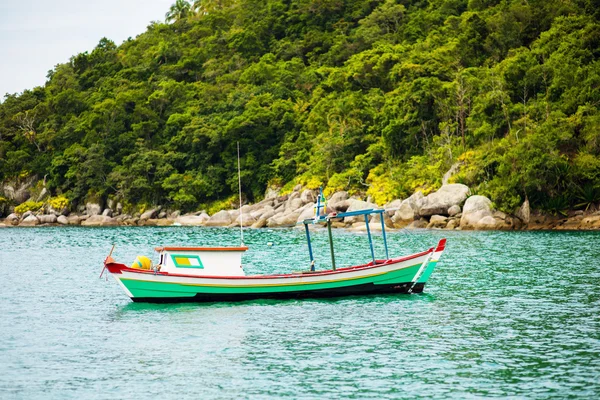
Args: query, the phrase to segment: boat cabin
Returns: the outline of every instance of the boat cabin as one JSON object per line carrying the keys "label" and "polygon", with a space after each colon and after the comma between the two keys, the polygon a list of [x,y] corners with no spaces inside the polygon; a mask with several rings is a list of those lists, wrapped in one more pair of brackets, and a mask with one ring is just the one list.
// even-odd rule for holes
{"label": "boat cabin", "polygon": [[202,276],[221,276],[226,277],[245,276],[241,262],[242,254],[249,248],[245,247],[158,247],[154,249],[159,253],[160,271],[172,274],[180,274]]}

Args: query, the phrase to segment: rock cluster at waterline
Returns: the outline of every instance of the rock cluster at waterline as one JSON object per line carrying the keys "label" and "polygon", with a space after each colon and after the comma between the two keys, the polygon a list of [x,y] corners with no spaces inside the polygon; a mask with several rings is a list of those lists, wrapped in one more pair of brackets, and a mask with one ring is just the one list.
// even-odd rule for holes
{"label": "rock cluster at waterline", "polygon": [[[513,216],[493,209],[492,202],[485,196],[471,195],[468,187],[461,184],[445,184],[437,191],[424,196],[420,190],[404,200],[399,199],[382,206],[363,199],[349,196],[347,192],[342,191],[334,193],[328,198],[327,213],[342,212],[371,208],[384,208],[383,219],[387,228],[419,229],[506,230],[533,229],[568,229],[573,230],[600,229],[600,212],[588,213],[575,211],[566,216],[551,216],[532,213],[527,200]],[[221,210],[211,216],[202,211],[182,215],[180,211],[166,210],[159,206],[139,214],[131,215],[124,213],[120,203],[108,202],[106,209],[95,203],[88,203],[76,213],[69,214],[66,210],[41,213],[26,212],[21,215],[13,213],[4,219],[0,226],[34,226],[57,225],[108,226],[157,226],[180,225],[185,226],[232,227],[265,228],[292,227],[302,220],[313,217],[317,192],[297,186],[292,193],[281,196],[275,194],[257,203],[242,206],[242,216],[239,209]],[[355,216],[333,221],[333,227],[360,230],[366,229],[364,220]],[[372,230],[382,229],[379,215],[370,215],[369,225]]]}

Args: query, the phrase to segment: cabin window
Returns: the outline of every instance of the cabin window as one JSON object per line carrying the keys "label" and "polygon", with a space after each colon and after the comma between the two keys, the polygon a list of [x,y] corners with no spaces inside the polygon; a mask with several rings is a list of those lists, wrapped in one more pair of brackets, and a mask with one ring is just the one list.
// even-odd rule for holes
{"label": "cabin window", "polygon": [[204,267],[202,262],[199,256],[195,255],[180,255],[172,254],[171,257],[174,264],[177,268],[194,268],[203,269]]}

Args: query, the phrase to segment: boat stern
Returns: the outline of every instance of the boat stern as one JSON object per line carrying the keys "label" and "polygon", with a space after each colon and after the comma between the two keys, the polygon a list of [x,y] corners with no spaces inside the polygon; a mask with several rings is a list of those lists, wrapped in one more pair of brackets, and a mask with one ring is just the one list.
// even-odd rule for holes
{"label": "boat stern", "polygon": [[110,255],[105,259],[103,272],[107,270],[132,300],[136,301],[136,298],[158,298],[172,296],[184,297],[196,294],[185,290],[167,291],[157,288],[162,285],[172,288],[179,288],[171,281],[180,277],[193,278],[240,278],[245,276],[241,261],[243,253],[249,248],[245,247],[158,247],[154,249],[159,253],[158,263],[154,264],[149,260],[146,264],[135,262],[129,267],[124,264],[116,262]]}

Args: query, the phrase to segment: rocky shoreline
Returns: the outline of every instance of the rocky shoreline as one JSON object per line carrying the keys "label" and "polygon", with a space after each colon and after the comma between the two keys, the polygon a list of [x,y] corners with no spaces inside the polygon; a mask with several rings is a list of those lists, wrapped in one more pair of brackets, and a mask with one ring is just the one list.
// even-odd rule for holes
{"label": "rocky shoreline", "polygon": [[[352,197],[343,191],[332,194],[327,203],[327,213],[383,207],[386,211],[383,215],[386,228],[399,229],[493,230],[600,230],[600,212],[571,211],[565,216],[555,216],[531,211],[527,200],[513,215],[494,210],[491,201],[484,196],[470,195],[469,187],[461,184],[446,184],[437,191],[425,196],[419,191],[408,198],[395,200],[382,206],[356,197]],[[99,204],[89,203],[78,213],[70,213],[67,209],[59,210],[48,209],[35,213],[29,211],[20,215],[13,212],[0,222],[0,227],[63,226],[71,225],[92,226],[202,226],[240,227],[240,218],[244,227],[253,228],[266,228],[292,227],[302,220],[313,217],[317,192],[297,186],[292,193],[281,196],[276,194],[254,204],[243,205],[241,218],[239,209],[222,210],[210,216],[205,211],[183,214],[176,210],[167,210],[159,206],[143,213],[129,214],[123,213],[120,204],[109,203],[104,210]],[[357,217],[348,217],[333,223],[334,227],[359,231],[366,230],[365,222]],[[371,215],[369,219],[369,227],[373,230],[381,230],[380,215]]]}

